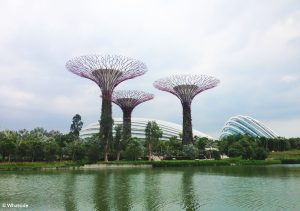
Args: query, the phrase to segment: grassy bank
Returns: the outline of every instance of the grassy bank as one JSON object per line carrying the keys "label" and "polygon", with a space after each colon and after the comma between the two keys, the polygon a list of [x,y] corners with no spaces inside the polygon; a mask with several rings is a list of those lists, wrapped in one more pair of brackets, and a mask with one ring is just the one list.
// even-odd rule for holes
{"label": "grassy bank", "polygon": [[289,159],[300,159],[300,150],[290,150],[288,151],[281,151],[271,152],[269,156],[268,155],[268,159],[276,159],[274,160],[278,159],[280,160]]}
{"label": "grassy bank", "polygon": [[214,160],[174,160],[152,161],[118,161],[102,162],[98,162],[99,164],[118,165],[145,165],[149,164],[153,166],[154,167],[191,167],[196,166],[194,167],[201,166],[220,166],[241,165],[266,165],[277,164],[281,164],[281,160],[243,160],[239,158],[232,158],[234,159]]}
{"label": "grassy bank", "polygon": [[34,170],[51,168],[55,169],[56,168],[63,168],[80,166],[82,164],[70,161],[64,161],[62,162],[6,162],[0,163],[0,170]]}
{"label": "grassy bank", "polygon": [[269,156],[268,155],[268,160],[280,160],[282,164],[300,164],[300,150],[288,150],[290,151],[285,151],[271,152]]}
{"label": "grassy bank", "polygon": [[[113,165],[119,166],[126,165],[132,165],[136,166],[141,165],[151,165],[155,168],[162,167],[189,167],[212,166],[230,166],[234,165],[238,166],[253,165],[261,165],[284,164],[300,164],[300,159],[279,159],[257,160],[245,160],[238,158],[228,158],[230,159],[218,160],[174,160],[152,161],[119,161],[99,162],[96,164],[102,164],[110,166]],[[43,162],[20,162],[0,163],[0,170],[26,170],[49,169],[55,169],[84,166],[84,163],[81,163],[69,161],[65,161],[61,162],[49,162],[51,163]]]}
{"label": "grassy bank", "polygon": [[172,161],[166,161],[156,162],[152,163],[153,167],[176,167],[195,166],[218,166],[241,165],[267,165],[276,164],[280,164],[282,163],[278,160],[250,160],[232,159],[227,159],[223,160],[196,160]]}

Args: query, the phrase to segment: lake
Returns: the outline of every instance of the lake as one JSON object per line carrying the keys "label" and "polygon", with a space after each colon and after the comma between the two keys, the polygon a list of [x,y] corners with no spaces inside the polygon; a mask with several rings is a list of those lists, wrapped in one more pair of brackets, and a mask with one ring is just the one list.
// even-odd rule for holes
{"label": "lake", "polygon": [[[300,210],[300,165],[272,165],[268,166],[235,166],[211,167],[139,169],[135,168],[129,169],[74,170],[17,171],[0,171],[0,210],[128,210],[235,210]],[[29,208],[4,208],[10,204],[26,204]]]}

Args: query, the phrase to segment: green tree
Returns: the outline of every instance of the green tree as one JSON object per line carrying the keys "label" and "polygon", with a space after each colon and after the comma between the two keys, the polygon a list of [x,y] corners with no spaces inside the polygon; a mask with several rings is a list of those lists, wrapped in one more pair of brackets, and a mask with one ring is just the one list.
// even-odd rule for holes
{"label": "green tree", "polygon": [[197,156],[199,152],[197,148],[198,147],[196,147],[192,144],[188,144],[190,145],[184,145],[183,148],[183,155],[191,159],[195,159]]}
{"label": "green tree", "polygon": [[101,151],[101,147],[99,141],[96,141],[99,139],[94,139],[96,140],[89,140],[86,146],[87,150],[86,148],[86,152],[87,158],[89,163],[96,163],[100,158],[100,154],[99,152]]}
{"label": "green tree", "polygon": [[165,145],[167,146],[167,155],[170,156],[177,156],[181,154],[182,148],[182,141],[181,141],[175,136],[171,137],[170,137],[168,141],[165,141]]}
{"label": "green tree", "polygon": [[248,136],[244,136],[240,141],[239,139],[239,143],[242,147],[243,148],[242,153],[242,158],[245,159],[250,159],[254,157],[255,155],[254,149],[253,149],[256,144],[253,138],[252,138]]}
{"label": "green tree", "polygon": [[243,152],[243,148],[240,143],[237,142],[232,144],[228,147],[228,156],[231,157],[237,157],[242,156]]}
{"label": "green tree", "polygon": [[130,160],[136,160],[142,156],[143,156],[144,150],[144,149],[141,143],[136,139],[131,139],[126,147],[125,154],[126,158]]}
{"label": "green tree", "polygon": [[81,120],[81,116],[78,114],[77,114],[73,117],[72,122],[72,123],[70,127],[70,132],[75,138],[76,139],[78,140],[79,139],[79,135],[81,128],[82,130],[83,122]]}
{"label": "green tree", "polygon": [[86,152],[86,151],[85,147],[83,143],[79,141],[75,141],[73,142],[68,144],[67,149],[68,154],[74,162],[75,161],[83,160],[85,156]]}
{"label": "green tree", "polygon": [[17,152],[19,159],[20,157],[22,161],[29,160],[31,158],[32,154],[32,146],[29,141],[21,141],[17,147]]}
{"label": "green tree", "polygon": [[31,150],[32,155],[31,156],[31,160],[32,162],[37,161],[42,161],[44,158],[44,145],[41,141],[35,140],[31,140],[30,143],[32,151]]}
{"label": "green tree", "polygon": [[17,133],[16,133],[12,131],[2,131],[0,137],[0,153],[2,157],[3,161],[7,157],[8,162],[10,162],[12,158],[12,157],[16,152],[17,144],[16,146],[17,138]]}
{"label": "green tree", "polygon": [[119,124],[115,126],[115,132],[116,130],[114,142],[114,147],[116,151],[116,160],[118,161],[120,158],[121,151],[123,148],[124,147],[121,145],[125,145],[125,140],[122,140],[122,127],[124,127],[120,124]]}
{"label": "green tree", "polygon": [[58,145],[60,149],[59,152],[60,150],[60,161],[63,160],[64,157],[66,152],[66,148],[67,144],[72,142],[73,140],[73,136],[70,132],[69,134],[55,134],[54,137],[55,141]]}
{"label": "green tree", "polygon": [[49,162],[51,161],[55,161],[57,159],[59,152],[59,146],[53,141],[46,141],[48,142],[44,143],[44,155],[45,161]]}
{"label": "green tree", "polygon": [[254,157],[253,158],[257,160],[265,160],[267,158],[268,154],[268,152],[262,147],[256,147],[254,151],[255,151]]}
{"label": "green tree", "polygon": [[151,160],[152,155],[152,151],[153,145],[154,145],[158,144],[159,140],[160,137],[161,139],[163,132],[162,134],[162,130],[159,127],[155,121],[149,121],[145,129],[146,142],[148,149],[148,159]]}

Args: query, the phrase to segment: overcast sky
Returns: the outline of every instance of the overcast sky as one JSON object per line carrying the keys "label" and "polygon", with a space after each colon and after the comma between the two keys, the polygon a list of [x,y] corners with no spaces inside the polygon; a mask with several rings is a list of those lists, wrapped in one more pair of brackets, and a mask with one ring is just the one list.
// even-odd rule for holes
{"label": "overcast sky", "polygon": [[[31,129],[38,126],[65,132],[69,130],[72,117],[77,113],[81,114],[84,125],[97,121],[100,115],[101,101],[99,97],[100,91],[95,83],[68,72],[64,65],[71,57],[89,54],[119,54],[143,61],[148,66],[148,72],[143,76],[123,82],[116,89],[135,89],[144,90],[155,94],[155,99],[140,105],[133,111],[133,117],[155,118],[181,124],[182,118],[181,104],[175,96],[155,89],[152,84],[157,79],[174,74],[186,73],[209,74],[221,80],[219,86],[199,94],[194,100],[192,106],[193,128],[217,138],[225,122],[231,117],[237,115],[248,115],[264,123],[281,136],[291,137],[300,135],[300,1],[276,0],[241,1],[219,0],[215,1],[161,0],[144,1],[140,0],[101,1],[25,0],[0,0],[0,129]],[[113,116],[120,117],[122,113],[118,107],[114,105]]]}

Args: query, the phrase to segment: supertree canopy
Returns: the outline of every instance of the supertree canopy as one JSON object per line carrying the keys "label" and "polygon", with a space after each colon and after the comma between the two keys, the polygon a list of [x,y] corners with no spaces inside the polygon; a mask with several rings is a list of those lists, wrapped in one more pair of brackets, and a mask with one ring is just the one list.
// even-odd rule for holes
{"label": "supertree canopy", "polygon": [[142,75],[148,70],[145,64],[137,60],[117,55],[86,55],[73,58],[66,63],[66,68],[73,73],[85,78],[87,78],[93,81],[100,87],[102,94],[102,103],[100,123],[100,140],[102,140],[104,144],[104,158],[106,162],[108,159],[108,143],[112,138],[112,103],[111,99],[113,91],[116,86],[123,81]]}
{"label": "supertree canopy", "polygon": [[183,144],[189,144],[193,142],[192,126],[191,109],[191,104],[194,97],[198,94],[206,90],[217,86],[220,81],[212,76],[202,75],[175,75],[169,77],[158,80],[154,82],[154,87],[160,90],[168,92],[173,94],[179,98],[181,102],[183,110],[183,127],[182,140]]}
{"label": "supertree canopy", "polygon": [[131,137],[131,114],[134,108],[138,105],[146,101],[150,100],[154,98],[154,95],[146,92],[134,90],[120,90],[122,91],[117,91],[113,92],[112,99],[112,101],[116,104],[122,109],[123,113],[123,139],[126,140]]}

